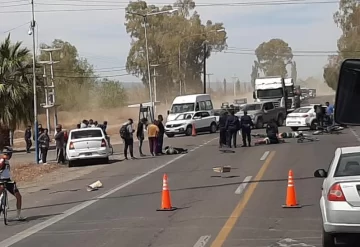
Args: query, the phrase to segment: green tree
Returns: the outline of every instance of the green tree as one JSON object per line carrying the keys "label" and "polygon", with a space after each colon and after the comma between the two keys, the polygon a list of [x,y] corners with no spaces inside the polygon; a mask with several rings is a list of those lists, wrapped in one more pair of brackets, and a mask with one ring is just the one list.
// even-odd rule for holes
{"label": "green tree", "polygon": [[31,56],[30,52],[27,48],[23,47],[21,42],[12,43],[9,34],[0,46],[0,106],[1,104],[0,113],[0,124],[7,126],[14,130],[21,124],[27,124],[33,120],[33,89],[31,69],[32,70]]}
{"label": "green tree", "polygon": [[[202,87],[201,76],[204,57],[208,58],[212,51],[222,51],[226,46],[226,32],[215,32],[215,30],[219,30],[224,28],[222,23],[213,24],[210,20],[202,24],[199,14],[193,10],[195,3],[190,0],[176,2],[175,5],[180,7],[179,13],[171,15],[164,14],[149,16],[147,19],[147,23],[149,54],[149,60],[151,64],[158,64],[163,65],[157,68],[157,79],[159,91],[159,99],[163,100],[164,95],[171,97],[178,92],[180,77],[186,84],[187,92],[194,91],[200,91]],[[141,78],[145,86],[148,87],[148,80],[143,19],[143,17],[127,13],[134,12],[143,14],[155,11],[159,11],[172,9],[172,6],[164,6],[161,8],[154,5],[149,5],[144,1],[138,1],[134,2],[130,2],[126,9],[127,12],[125,26],[132,39],[131,47],[127,59],[126,67],[128,72]],[[208,50],[204,55],[203,42],[207,42]]]}
{"label": "green tree", "polygon": [[252,67],[251,80],[251,84],[254,89],[255,86],[255,81],[257,77],[258,79],[259,71],[259,63],[256,61],[254,61],[254,65]]}
{"label": "green tree", "polygon": [[297,78],[297,66],[295,61],[294,60],[291,64],[291,77],[294,81],[296,84]]}
{"label": "green tree", "polygon": [[270,41],[261,43],[257,48],[255,52],[259,65],[259,67],[263,72],[267,76],[278,76],[287,77],[287,71],[286,66],[291,63],[293,56],[292,50],[286,42],[281,39],[271,39]]}
{"label": "green tree", "polygon": [[227,82],[225,78],[224,77],[223,84],[223,92],[225,96],[227,93]]}
{"label": "green tree", "polygon": [[125,90],[121,83],[117,81],[105,79],[103,79],[97,83],[95,93],[96,91],[96,95],[93,96],[97,98],[96,102],[102,107],[105,108],[113,108],[121,106],[123,106],[127,101],[126,91]]}
{"label": "green tree", "polygon": [[333,16],[335,24],[342,30],[342,34],[337,43],[338,50],[338,54],[336,55],[329,56],[328,60],[328,64],[324,67],[324,71],[323,76],[326,84],[333,89],[336,90],[338,81],[339,71],[340,65],[343,59],[352,58],[356,58],[359,56],[360,46],[360,35],[359,31],[360,7],[358,2],[354,0],[341,0],[339,4],[339,9],[335,12]]}
{"label": "green tree", "polygon": [[[68,42],[56,38],[51,45],[42,44],[41,48],[59,47],[61,50],[53,52],[53,60],[60,62],[54,65],[54,74],[55,78],[54,82],[56,90],[56,103],[60,105],[60,110],[74,110],[87,109],[93,103],[95,103],[90,96],[95,87],[96,81],[92,66],[84,59],[80,58],[76,47]],[[39,60],[44,61],[49,61],[49,53],[43,52],[39,55]],[[47,75],[50,75],[50,66],[47,66]]]}

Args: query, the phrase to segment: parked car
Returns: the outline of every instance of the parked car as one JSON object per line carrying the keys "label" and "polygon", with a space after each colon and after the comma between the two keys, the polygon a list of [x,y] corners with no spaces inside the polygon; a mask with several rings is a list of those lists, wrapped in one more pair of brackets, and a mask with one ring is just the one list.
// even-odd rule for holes
{"label": "parked car", "polygon": [[81,160],[89,160],[96,159],[105,163],[108,163],[111,152],[108,141],[101,128],[96,127],[94,128],[88,128],[74,129],[70,131],[66,148],[66,155],[69,162],[70,167],[74,166],[75,162]]}
{"label": "parked car", "polygon": [[321,191],[320,207],[323,223],[323,232],[322,237],[323,247],[336,247],[335,242],[338,244],[353,244],[350,246],[359,246],[360,222],[360,146],[354,147],[341,147],[336,149],[335,152],[334,157],[327,171],[323,169],[319,169],[315,171],[314,176],[324,179]]}
{"label": "parked car", "polygon": [[169,137],[174,137],[175,135],[179,135],[184,134],[188,136],[192,135],[192,128],[194,124],[196,132],[204,132],[208,131],[211,133],[215,133],[217,130],[217,124],[215,116],[210,116],[209,112],[205,111],[200,111],[198,112],[191,112],[183,113],[177,116],[174,120],[166,122],[165,127],[165,134]]}
{"label": "parked car", "polygon": [[[291,130],[296,131],[300,128],[310,128],[311,130],[315,130],[317,125],[315,124],[317,123],[315,110],[314,106],[318,104],[312,104],[310,105],[304,106],[294,110],[292,113],[288,114],[286,120],[285,124],[286,126],[291,128]],[[324,105],[323,108],[327,108]]]}
{"label": "parked car", "polygon": [[234,114],[240,118],[244,114],[244,110],[246,110],[248,114],[252,119],[256,128],[262,128],[264,124],[268,123],[272,119],[276,121],[279,126],[282,126],[284,122],[286,115],[286,111],[284,107],[275,107],[277,102],[269,101],[265,101],[263,102],[259,102],[242,105],[240,108],[240,111]]}

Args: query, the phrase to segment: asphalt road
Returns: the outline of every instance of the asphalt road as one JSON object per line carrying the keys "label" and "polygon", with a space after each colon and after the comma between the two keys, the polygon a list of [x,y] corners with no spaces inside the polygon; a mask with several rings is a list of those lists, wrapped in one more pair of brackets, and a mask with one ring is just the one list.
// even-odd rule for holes
{"label": "asphalt road", "polygon": [[[319,204],[321,180],[313,178],[313,172],[319,168],[327,168],[337,147],[359,145],[360,130],[354,128],[345,130],[339,135],[321,135],[318,142],[297,144],[295,139],[287,139],[287,143],[235,149],[235,153],[224,153],[219,151],[217,135],[211,134],[167,139],[173,146],[186,148],[190,150],[189,154],[140,159],[133,161],[114,162],[86,176],[28,195],[24,197],[25,214],[28,218],[27,222],[10,222],[10,226],[0,226],[0,247],[11,246],[20,247],[37,246],[52,247],[75,246],[98,247],[102,246],[115,247],[147,247],[151,246],[162,247],[232,247],[292,247],[299,246],[308,247],[321,246],[321,222]],[[285,202],[288,170],[293,169],[298,200],[302,207],[297,209],[285,209],[281,207]],[[177,210],[170,212],[158,212],[161,200],[162,177],[164,173],[168,173],[172,202]],[[85,186],[99,179],[105,187],[96,192],[87,192]],[[232,165],[232,172],[224,174],[214,173],[212,167]],[[280,131],[290,131],[284,126]]]}

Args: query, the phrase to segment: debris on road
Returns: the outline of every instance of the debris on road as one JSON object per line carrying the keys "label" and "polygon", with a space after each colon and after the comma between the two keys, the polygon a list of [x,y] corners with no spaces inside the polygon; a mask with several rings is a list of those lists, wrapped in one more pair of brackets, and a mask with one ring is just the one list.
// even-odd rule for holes
{"label": "debris on road", "polygon": [[60,166],[59,165],[51,164],[46,165],[42,164],[27,163],[25,164],[16,164],[16,166],[13,166],[11,171],[12,171],[13,180],[20,184],[26,182],[30,182],[34,180],[38,179],[45,175],[50,173],[60,168]]}
{"label": "debris on road", "polygon": [[213,171],[219,173],[227,173],[231,171],[231,166],[222,166],[220,167],[213,167]]}
{"label": "debris on road", "polygon": [[92,191],[98,190],[98,189],[103,187],[102,182],[101,184],[100,180],[97,181],[87,186],[87,191],[91,192]]}

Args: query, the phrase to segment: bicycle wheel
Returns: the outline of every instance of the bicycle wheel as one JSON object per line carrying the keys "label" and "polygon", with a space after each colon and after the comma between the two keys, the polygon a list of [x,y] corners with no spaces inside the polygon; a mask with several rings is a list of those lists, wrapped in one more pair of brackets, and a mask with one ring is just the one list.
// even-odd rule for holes
{"label": "bicycle wheel", "polygon": [[1,209],[3,213],[4,224],[7,225],[8,225],[7,214],[8,209],[7,206],[7,193],[5,189],[3,192],[3,195],[1,203]]}

